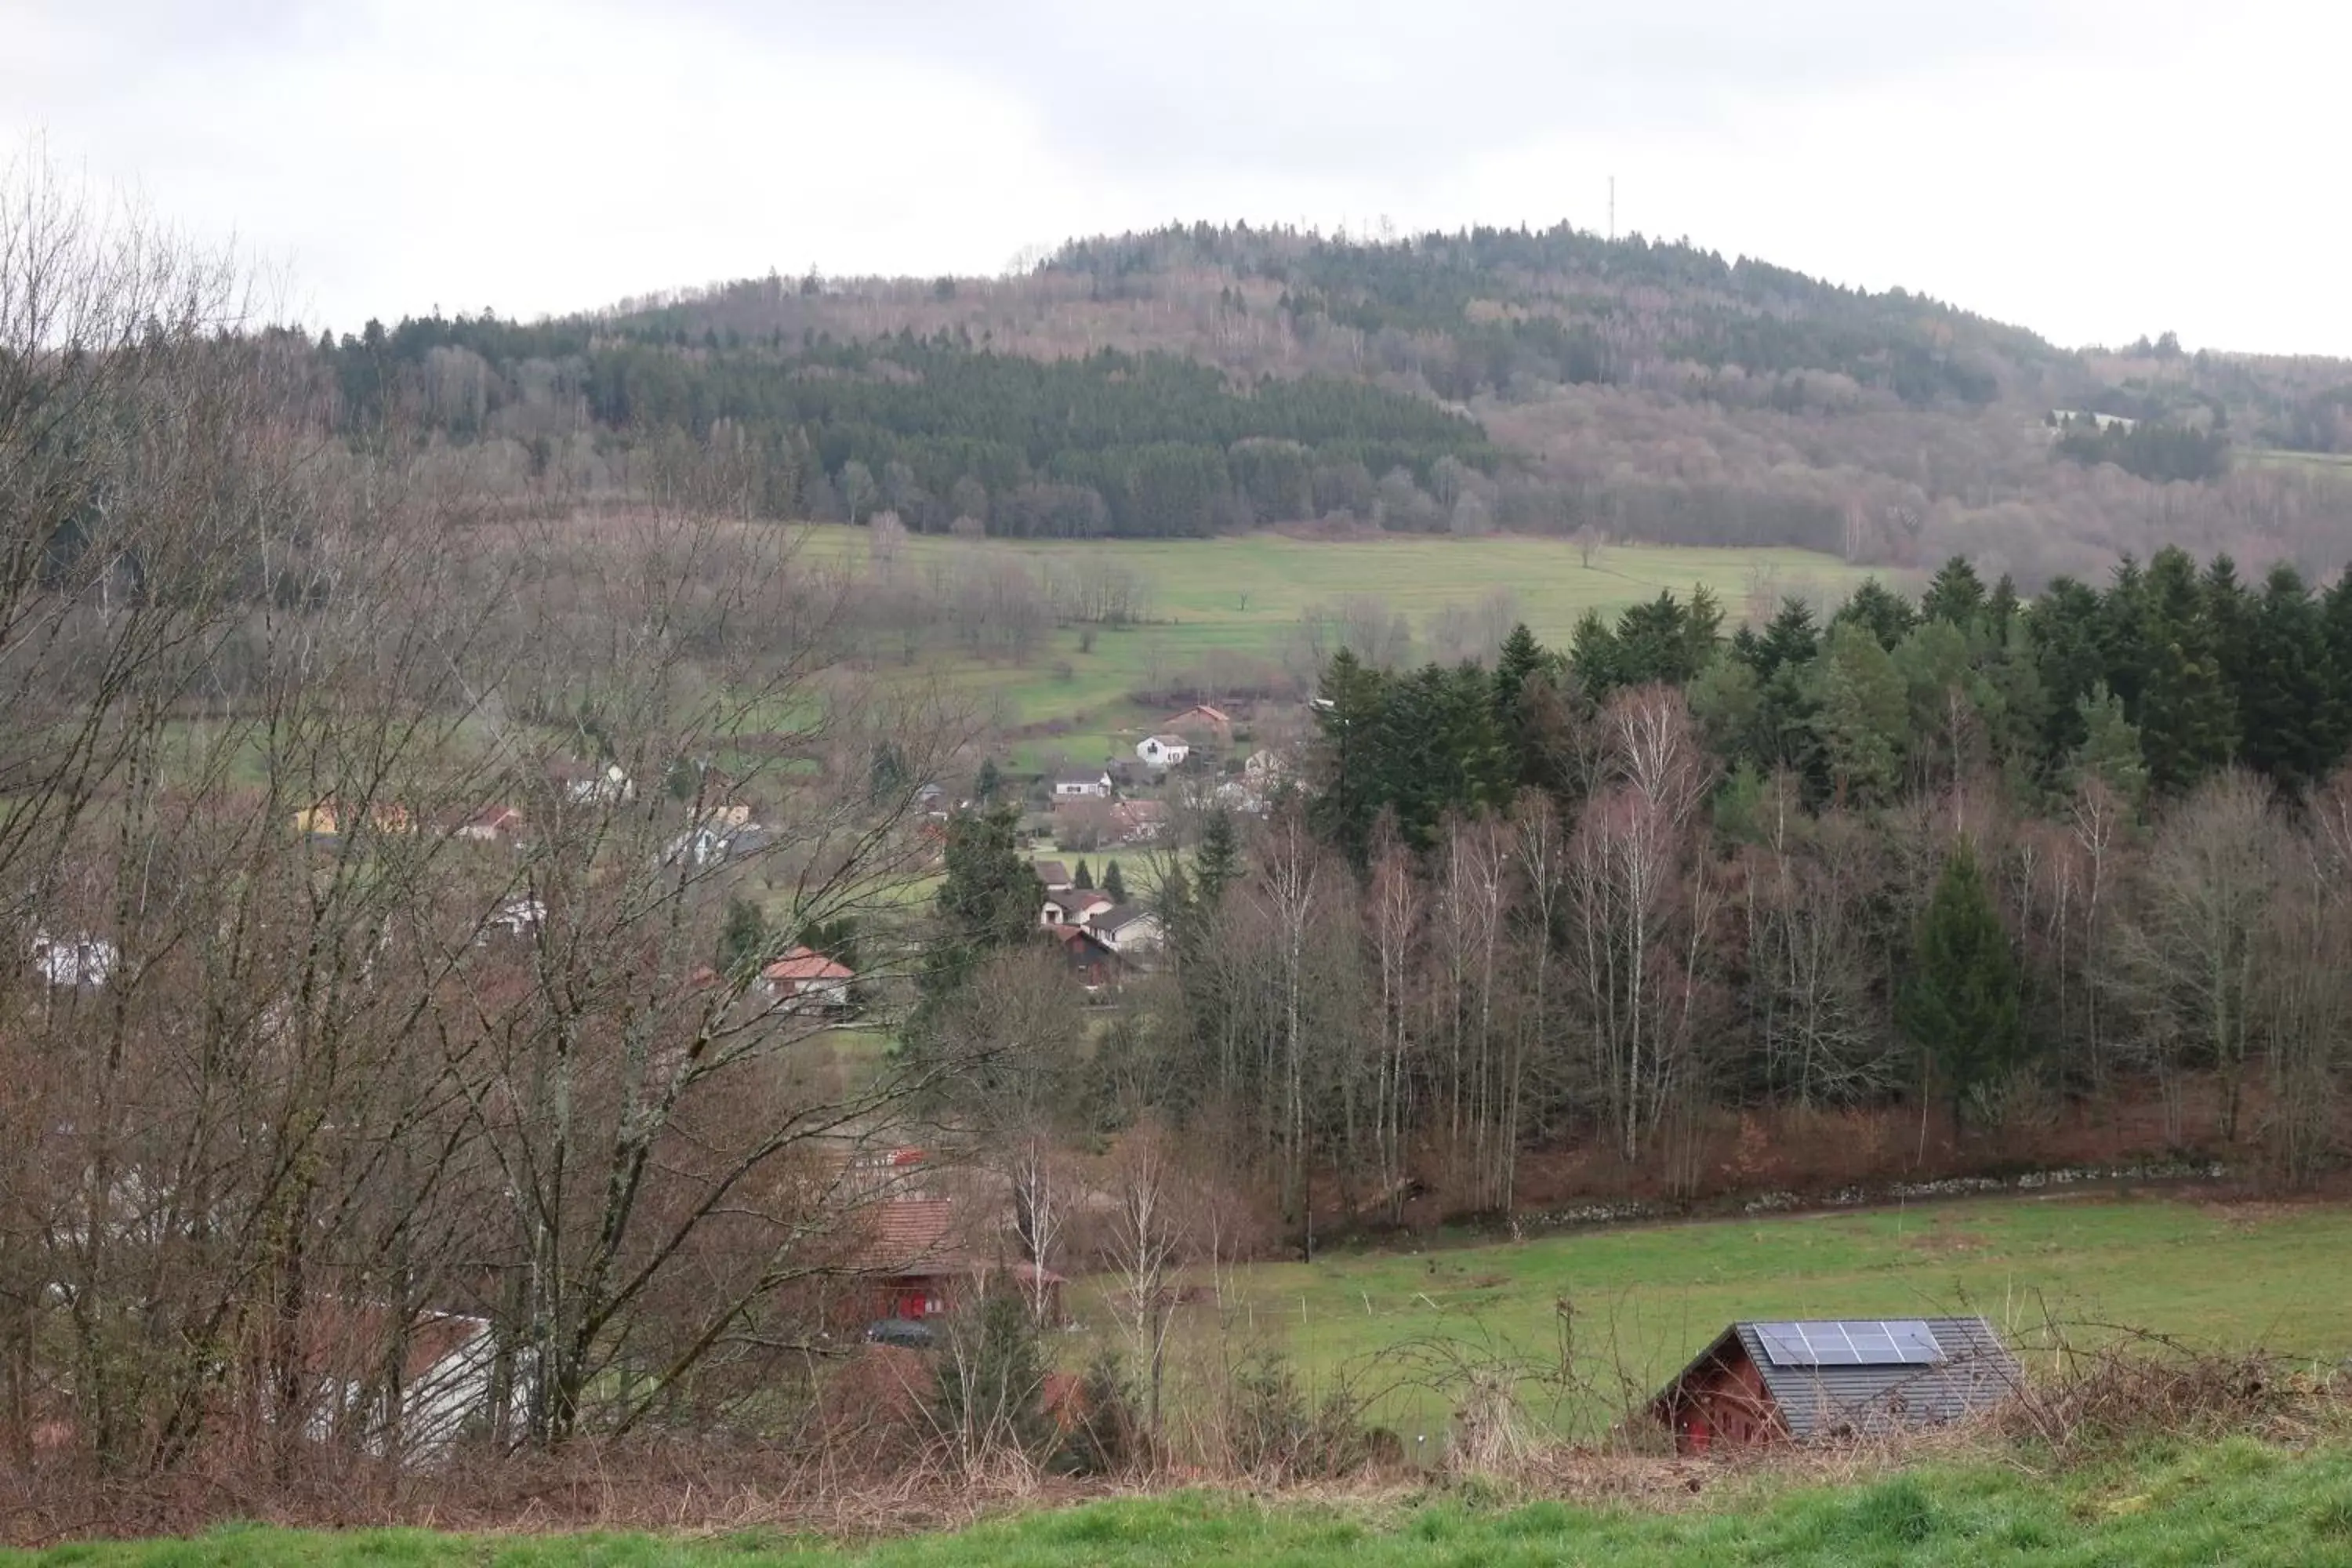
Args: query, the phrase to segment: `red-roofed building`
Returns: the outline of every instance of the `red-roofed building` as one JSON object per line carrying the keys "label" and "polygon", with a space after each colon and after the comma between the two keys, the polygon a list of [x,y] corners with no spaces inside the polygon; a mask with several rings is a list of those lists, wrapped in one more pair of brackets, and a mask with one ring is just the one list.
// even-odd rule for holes
{"label": "red-roofed building", "polygon": [[1059,1321],[1062,1277],[1024,1260],[1001,1261],[973,1231],[974,1215],[969,1206],[944,1196],[919,1196],[876,1204],[866,1213],[867,1234],[859,1267],[875,1280],[872,1300],[877,1318],[918,1321],[954,1310],[998,1280],[1033,1297],[1042,1288],[1049,1321]]}
{"label": "red-roofed building", "polygon": [[833,959],[804,947],[796,947],[763,969],[761,975],[772,1000],[781,1008],[845,1012],[853,1005],[852,989],[856,977],[854,972]]}

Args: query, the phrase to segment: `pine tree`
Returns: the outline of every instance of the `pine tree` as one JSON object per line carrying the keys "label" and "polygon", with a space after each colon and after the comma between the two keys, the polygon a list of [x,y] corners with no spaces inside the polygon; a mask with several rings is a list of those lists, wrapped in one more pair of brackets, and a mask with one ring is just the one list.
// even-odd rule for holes
{"label": "pine tree", "polygon": [[1081,890],[1093,890],[1095,884],[1092,870],[1085,858],[1081,858],[1076,864],[1073,878],[1074,887]]}
{"label": "pine tree", "polygon": [[1892,790],[1902,768],[1907,714],[1906,686],[1892,658],[1864,626],[1850,624],[1832,633],[1827,652],[1814,664],[1810,676],[1815,709],[1813,721],[1835,798],[1842,802],[1871,803],[1885,798]]}
{"label": "pine tree", "polygon": [[1865,579],[1832,619],[1832,627],[1844,624],[1858,624],[1866,627],[1885,649],[1891,653],[1918,623],[1918,613],[1906,597],[1885,587],[1876,577]]}
{"label": "pine tree", "polygon": [[908,1033],[919,1038],[936,1019],[940,1008],[987,955],[1029,939],[1037,930],[1039,887],[1035,870],[1017,847],[1017,813],[1008,803],[982,813],[959,815],[949,821],[944,856],[946,873],[936,896],[936,932],[926,949],[918,985],[922,997]]}
{"label": "pine tree", "polygon": [[2071,754],[2068,784],[2076,784],[2088,778],[2097,778],[2137,813],[2144,807],[2147,795],[2148,777],[2138,730],[2126,717],[2121,700],[2109,692],[2102,681],[2078,703],[2078,725],[2084,737]]}
{"label": "pine tree", "polygon": [[975,800],[983,806],[992,805],[1003,786],[1002,774],[994,758],[984,758],[976,775],[974,790]]}
{"label": "pine tree", "polygon": [[2207,594],[2187,552],[2168,546],[2152,559],[2138,599],[2144,677],[2137,716],[2152,786],[2159,795],[2185,792],[2229,760],[2236,735],[2234,704],[2222,675],[2217,630]]}
{"label": "pine tree", "polygon": [[1956,1130],[1964,1125],[1968,1100],[1976,1090],[2005,1079],[2024,1059],[2021,973],[2007,931],[1981,878],[1973,850],[1962,840],[1947,858],[1936,889],[1916,927],[1914,959],[1898,997],[1898,1022],[1906,1035],[1922,1047],[1944,1081]]}
{"label": "pine tree", "polygon": [[761,908],[750,900],[738,897],[728,899],[715,956],[715,967],[721,975],[734,981],[742,978],[765,957],[769,937]]}
{"label": "pine tree", "polygon": [[2297,570],[2284,563],[2271,572],[2248,619],[2234,686],[2242,734],[2241,760],[2287,791],[2300,793],[2318,782],[2335,762],[2333,738],[2339,718],[2333,684],[2328,678],[2329,656],[2323,611]]}
{"label": "pine tree", "polygon": [[1974,627],[1986,606],[1986,590],[1973,566],[1964,557],[1954,555],[1939,569],[1921,602],[1920,610],[1923,620],[1947,622],[1966,630]]}
{"label": "pine tree", "polygon": [[1237,882],[1243,870],[1235,829],[1229,815],[1222,810],[1212,810],[1203,825],[1200,844],[1193,859],[1192,886],[1199,907],[1212,911],[1219,905],[1226,889]]}
{"label": "pine tree", "polygon": [[1127,900],[1127,892],[1119,862],[1114,858],[1107,862],[1101,880],[1101,892],[1118,904],[1124,904]]}

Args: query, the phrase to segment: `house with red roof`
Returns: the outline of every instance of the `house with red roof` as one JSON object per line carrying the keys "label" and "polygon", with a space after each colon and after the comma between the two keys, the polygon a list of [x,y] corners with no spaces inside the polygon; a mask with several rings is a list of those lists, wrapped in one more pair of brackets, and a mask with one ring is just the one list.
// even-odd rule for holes
{"label": "house with red roof", "polygon": [[843,1012],[852,1008],[855,973],[834,959],[804,947],[796,947],[762,969],[761,977],[767,994],[777,1007],[789,1010]]}

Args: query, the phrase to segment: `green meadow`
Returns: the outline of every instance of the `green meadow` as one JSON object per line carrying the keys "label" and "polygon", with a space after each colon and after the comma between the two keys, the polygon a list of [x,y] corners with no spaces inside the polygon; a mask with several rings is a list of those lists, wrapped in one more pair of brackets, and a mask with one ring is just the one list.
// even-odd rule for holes
{"label": "green meadow", "polygon": [[[1470,1364],[1525,1369],[1528,1415],[1570,1433],[1591,1434],[1622,1410],[1626,1391],[1656,1389],[1732,1320],[1982,1314],[2003,1328],[2032,1364],[2061,1342],[2093,1344],[2137,1329],[2216,1349],[2261,1349],[2327,1365],[2352,1352],[2352,1209],[2333,1205],[2238,1206],[2180,1199],[2076,1195],[1991,1197],[1905,1209],[1628,1227],[1501,1243],[1436,1245],[1419,1252],[1328,1252],[1311,1264],[1258,1264],[1221,1276],[1222,1303],[1186,1307],[1179,1362],[1202,1375],[1256,1351],[1286,1353],[1311,1396],[1343,1388],[1371,1399],[1371,1418],[1395,1426],[1410,1451],[1427,1453],[1443,1438],[1448,1411],[1443,1373]],[[1108,1305],[1081,1287],[1072,1308],[1090,1327],[1109,1321]],[[1575,1376],[1552,1381],[1565,1356]]]}
{"label": "green meadow", "polygon": [[[1238,679],[1254,665],[1278,669],[1294,650],[1303,618],[1350,600],[1375,600],[1408,624],[1417,658],[1440,655],[1434,626],[1447,609],[1473,610],[1492,595],[1507,594],[1512,613],[1549,643],[1563,643],[1586,610],[1613,613],[1667,589],[1684,596],[1701,584],[1716,595],[1732,623],[1787,595],[1835,604],[1872,573],[1821,552],[1619,544],[1603,547],[1588,565],[1571,541],[1516,535],[1377,537],[1327,541],[1260,533],[1207,539],[1070,542],[971,541],[910,535],[895,568],[922,577],[950,573],[980,555],[1006,555],[1039,565],[1106,554],[1130,569],[1147,585],[1148,621],[1136,626],[1059,629],[1026,664],[947,660],[940,668],[952,685],[982,704],[1001,731],[1056,729],[1024,737],[1009,752],[1016,766],[1040,768],[1126,752],[1160,713],[1129,701],[1131,693],[1192,671]],[[804,547],[817,558],[862,563],[866,543],[862,529],[813,526]]]}

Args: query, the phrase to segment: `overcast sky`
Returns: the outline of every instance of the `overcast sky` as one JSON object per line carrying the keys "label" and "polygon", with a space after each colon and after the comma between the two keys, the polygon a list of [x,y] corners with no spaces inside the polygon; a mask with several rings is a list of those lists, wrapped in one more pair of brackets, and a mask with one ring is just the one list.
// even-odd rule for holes
{"label": "overcast sky", "polygon": [[0,132],[106,191],[121,185],[180,227],[237,245],[289,279],[287,312],[339,328],[432,309],[539,316],[668,287],[767,272],[986,273],[1065,237],[1200,217],[1416,229],[1473,223],[1604,226],[1612,173],[1619,225],[1882,289],[1900,282],[2074,344],[2177,330],[2190,346],[2352,354],[2352,205],[2344,199],[2352,6],[2335,0],[0,0]]}

